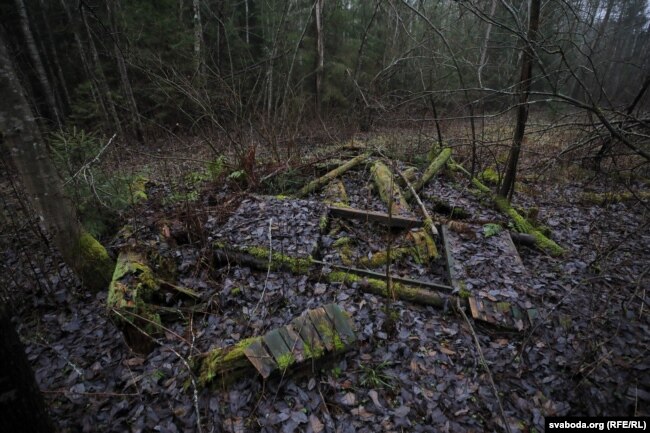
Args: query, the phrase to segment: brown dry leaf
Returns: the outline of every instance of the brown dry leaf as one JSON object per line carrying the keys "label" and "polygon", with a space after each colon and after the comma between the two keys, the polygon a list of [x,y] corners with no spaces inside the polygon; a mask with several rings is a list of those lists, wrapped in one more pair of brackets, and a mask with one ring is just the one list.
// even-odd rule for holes
{"label": "brown dry leaf", "polygon": [[447,348],[443,346],[441,346],[440,349],[441,352],[445,354],[450,356],[452,355],[456,355],[456,352]]}
{"label": "brown dry leaf", "polygon": [[324,429],[324,424],[319,420],[320,419],[313,414],[309,416],[309,421],[312,429],[314,433],[319,433],[323,431]]}
{"label": "brown dry leaf", "polygon": [[134,357],[123,361],[123,365],[128,366],[130,367],[143,365],[145,359],[141,357]]}

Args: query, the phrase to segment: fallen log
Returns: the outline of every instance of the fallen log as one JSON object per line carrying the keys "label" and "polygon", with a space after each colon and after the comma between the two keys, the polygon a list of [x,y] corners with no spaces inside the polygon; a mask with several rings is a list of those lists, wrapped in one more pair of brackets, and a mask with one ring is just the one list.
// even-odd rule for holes
{"label": "fallen log", "polygon": [[377,190],[383,202],[390,208],[389,211],[389,215],[406,215],[410,214],[410,208],[403,195],[400,188],[394,180],[393,175],[389,168],[380,161],[376,161],[371,170],[373,180],[377,188]]}
{"label": "fallen log", "polygon": [[342,181],[338,180],[332,180],[327,186],[325,192],[325,197],[323,202],[329,205],[333,205],[338,206],[345,207],[349,205],[349,201],[345,187]]}
{"label": "fallen log", "polygon": [[371,152],[366,152],[355,157],[344,164],[332,170],[321,177],[305,185],[297,194],[298,197],[302,197],[319,189],[337,177],[364,161],[370,156]]}
{"label": "fallen log", "polygon": [[460,171],[470,177],[472,184],[482,193],[488,196],[495,204],[499,211],[511,218],[516,228],[519,232],[531,235],[535,238],[535,246],[552,256],[559,256],[564,254],[565,250],[555,242],[544,235],[537,229],[525,218],[518,213],[510,204],[508,200],[495,194],[486,186],[476,178],[471,176],[469,172],[463,167],[455,162],[450,158],[447,163],[451,170]]}
{"label": "fallen log", "polygon": [[114,320],[119,329],[123,332],[127,343],[134,351],[145,354],[151,351],[154,345],[152,338],[161,334],[162,325],[160,317],[151,304],[161,287],[156,279],[143,254],[133,250],[126,250],[119,254],[113,276],[108,290],[107,307],[109,314]]}
{"label": "fallen log", "polygon": [[356,283],[362,291],[385,297],[391,297],[394,295],[398,299],[425,305],[430,305],[442,308],[449,297],[436,292],[409,285],[393,280],[391,282],[391,289],[389,290],[386,280],[374,278],[368,278],[342,271],[332,271],[325,276],[331,282],[350,284]]}
{"label": "fallen log", "polygon": [[[451,148],[444,148],[438,155],[431,163],[427,168],[420,179],[416,181],[413,185],[413,190],[416,192],[423,188],[445,165],[450,158],[452,152]],[[412,192],[406,191],[405,198],[407,201],[414,197]]]}

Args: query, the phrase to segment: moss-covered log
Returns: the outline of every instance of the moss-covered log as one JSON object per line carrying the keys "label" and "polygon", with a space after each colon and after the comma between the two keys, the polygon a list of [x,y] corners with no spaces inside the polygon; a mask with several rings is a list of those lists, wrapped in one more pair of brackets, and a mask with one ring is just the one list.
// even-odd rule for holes
{"label": "moss-covered log", "polygon": [[387,166],[380,161],[376,161],[371,170],[373,180],[379,194],[383,202],[388,206],[390,206],[390,213],[394,215],[402,215],[410,213],[410,208],[404,197],[398,184],[394,181],[393,174]]}
{"label": "moss-covered log", "polygon": [[269,255],[269,249],[261,247],[240,247],[236,249],[229,246],[218,243],[214,245],[214,258],[219,263],[226,263],[231,262],[253,267],[259,269],[267,269],[270,263],[271,270],[286,270],[294,273],[301,274],[307,273],[313,262],[311,257],[293,257],[277,252],[272,252]]}
{"label": "moss-covered log", "polygon": [[[451,148],[444,148],[438,155],[431,163],[427,168],[420,179],[413,184],[413,188],[416,192],[420,190],[442,169],[450,158],[452,152]],[[410,200],[413,196],[411,192],[407,191],[405,196],[406,200]]]}
{"label": "moss-covered log", "polygon": [[369,152],[357,156],[319,178],[305,185],[297,194],[298,197],[302,197],[319,189],[337,177],[364,161],[370,156]]}
{"label": "moss-covered log", "polygon": [[581,195],[581,202],[596,205],[602,205],[610,203],[617,203],[638,200],[644,201],[645,200],[650,200],[650,191],[639,191],[635,192],[627,191],[621,192],[610,192],[600,193],[586,192]]}
{"label": "moss-covered log", "polygon": [[85,285],[93,290],[106,290],[111,281],[111,276],[115,267],[115,262],[110,257],[104,246],[95,239],[92,235],[87,232],[83,231],[79,238],[78,251],[74,254],[78,262],[76,269],[78,275],[82,280]]}
{"label": "moss-covered log", "polygon": [[227,385],[240,378],[251,373],[252,367],[244,352],[246,348],[254,343],[262,341],[262,337],[254,337],[241,340],[240,342],[228,348],[216,348],[194,359],[193,362],[198,365],[198,381],[201,386],[205,386],[212,383]]}
{"label": "moss-covered log", "polygon": [[385,297],[390,297],[394,294],[397,299],[408,301],[425,305],[430,305],[438,307],[444,306],[448,296],[425,289],[404,284],[397,282],[391,282],[392,291],[389,291],[386,281],[378,279],[362,277],[351,273],[340,271],[334,271],[327,274],[327,279],[331,282],[350,284],[356,283],[362,291]]}
{"label": "moss-covered log", "polygon": [[[535,245],[542,250],[553,256],[559,256],[564,254],[565,250],[552,240],[547,237],[536,228],[525,218],[518,213],[510,204],[508,200],[495,194],[485,185],[476,178],[471,178],[472,184],[482,193],[490,197],[500,212],[510,217],[516,228],[519,232],[534,236],[535,240]],[[462,172],[469,176],[469,172],[451,159],[448,162],[450,169]]]}
{"label": "moss-covered log", "polygon": [[430,233],[431,233],[431,226],[437,234],[437,231],[430,218],[425,221],[425,226],[429,220],[430,225],[423,229],[410,231],[407,235],[407,239],[412,242],[413,246],[411,249],[411,253],[416,262],[421,263],[426,263],[437,258],[438,256],[438,251],[434,240]]}
{"label": "moss-covered log", "polygon": [[107,305],[110,314],[124,333],[127,343],[134,351],[147,354],[153,347],[152,337],[159,335],[162,327],[160,317],[152,303],[160,288],[159,283],[154,276],[143,255],[133,250],[125,250],[120,253],[108,292]]}
{"label": "moss-covered log", "polygon": [[324,201],[326,204],[333,205],[341,207],[345,207],[349,205],[349,201],[345,187],[342,181],[338,180],[332,180],[327,186],[325,192],[325,196]]}

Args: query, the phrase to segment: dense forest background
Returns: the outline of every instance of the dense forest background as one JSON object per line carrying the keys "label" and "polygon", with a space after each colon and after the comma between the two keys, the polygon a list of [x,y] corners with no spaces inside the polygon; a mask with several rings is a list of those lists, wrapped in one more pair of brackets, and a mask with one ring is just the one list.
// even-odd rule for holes
{"label": "dense forest background", "polygon": [[[0,5],[3,32],[37,113],[48,128],[69,130],[74,127],[146,141],[165,133],[208,137],[223,136],[228,145],[247,150],[250,145],[264,145],[279,159],[278,147],[297,138],[314,119],[331,125],[338,121],[365,131],[390,119],[418,124],[436,119],[488,119],[517,107],[523,53],[530,52],[534,61],[528,105],[556,116],[575,108],[588,116],[584,122],[626,129],[626,123],[647,105],[649,31],[647,1],[583,0],[531,2],[539,8],[538,31],[528,30],[530,1],[276,1],[272,0],[208,1],[68,1],[18,0]],[[480,141],[478,126],[473,124],[467,142]],[[616,134],[606,126],[599,136]]]}

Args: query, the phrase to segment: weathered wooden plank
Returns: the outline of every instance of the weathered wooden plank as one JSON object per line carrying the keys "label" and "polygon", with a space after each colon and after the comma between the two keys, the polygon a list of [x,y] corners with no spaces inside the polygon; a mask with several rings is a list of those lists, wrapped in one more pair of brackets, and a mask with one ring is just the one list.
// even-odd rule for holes
{"label": "weathered wooden plank", "polygon": [[291,326],[301,337],[305,345],[305,353],[307,357],[319,358],[324,353],[325,347],[318,333],[307,314],[296,318],[291,322]]}
{"label": "weathered wooden plank", "polygon": [[333,323],[344,344],[349,345],[353,344],[356,340],[356,336],[354,332],[352,322],[349,316],[344,312],[341,309],[337,304],[327,304],[324,308],[330,319]]}
{"label": "weathered wooden plank", "polygon": [[296,362],[291,351],[284,340],[278,328],[273,330],[268,332],[263,338],[263,340],[278,366],[280,370],[284,370]]}
{"label": "weathered wooden plank", "polygon": [[249,362],[251,363],[264,379],[267,379],[273,371],[275,371],[278,367],[272,356],[269,354],[260,341],[255,341],[244,349],[244,353]]}
{"label": "weathered wooden plank", "polygon": [[[312,263],[319,265],[325,266],[352,274],[362,276],[364,276],[384,281],[387,279],[386,274],[358,268],[334,264],[312,259]],[[453,291],[452,287],[448,285],[406,278],[395,275],[391,275],[391,281],[417,287],[423,287],[438,291],[449,293]]]}
{"label": "weathered wooden plank", "polygon": [[[329,319],[326,312],[322,307],[309,311],[309,317],[321,340],[328,351],[341,350],[342,343],[335,329],[333,324]],[[340,347],[336,347],[337,339]]]}
{"label": "weathered wooden plank", "polygon": [[422,220],[413,217],[393,215],[389,216],[387,213],[357,209],[347,207],[329,206],[329,216],[350,219],[355,219],[370,222],[374,222],[396,228],[410,228],[421,227],[425,224]]}
{"label": "weathered wooden plank", "polygon": [[282,337],[289,348],[295,360],[299,363],[305,360],[304,349],[304,343],[298,334],[287,326],[278,329]]}

